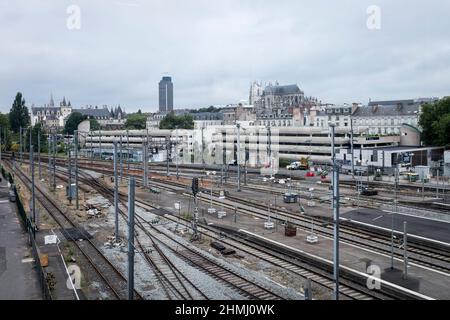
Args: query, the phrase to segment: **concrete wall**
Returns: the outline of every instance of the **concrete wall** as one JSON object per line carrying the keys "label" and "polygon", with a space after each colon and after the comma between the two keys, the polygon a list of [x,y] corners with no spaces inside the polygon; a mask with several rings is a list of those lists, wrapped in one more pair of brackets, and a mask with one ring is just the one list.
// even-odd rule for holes
{"label": "concrete wall", "polygon": [[415,128],[407,126],[402,126],[400,129],[400,145],[403,146],[419,146],[421,145],[420,132]]}

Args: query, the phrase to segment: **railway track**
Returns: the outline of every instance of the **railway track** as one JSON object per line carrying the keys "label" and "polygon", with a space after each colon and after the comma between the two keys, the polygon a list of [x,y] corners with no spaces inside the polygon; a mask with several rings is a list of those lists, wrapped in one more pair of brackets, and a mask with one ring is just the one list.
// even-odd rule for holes
{"label": "railway track", "polygon": [[[391,251],[391,241],[390,234],[371,228],[363,228],[348,221],[341,221],[340,235],[341,239],[348,243],[373,250],[385,254],[390,255]],[[421,241],[410,238],[408,251],[410,261],[430,268],[448,273],[450,272],[450,254],[447,248],[443,248],[437,249]],[[284,209],[271,207],[271,219],[283,224],[287,221],[291,222],[298,228],[306,232],[310,232],[311,228],[311,220],[313,220],[315,225],[314,229],[315,233],[331,239],[333,235],[332,220],[321,217],[307,216],[303,216]],[[248,199],[244,199],[234,196],[227,195],[227,200],[218,200],[213,198],[212,204],[232,210],[236,208],[242,213],[264,219],[268,219],[267,209],[266,205]],[[169,188],[169,186],[174,186],[178,192],[184,188],[178,183],[171,181],[158,181],[153,180],[149,183],[157,184],[160,188]],[[400,259],[403,257],[403,253],[398,248],[394,248],[394,256]],[[203,194],[199,197],[206,202],[211,202],[210,195]],[[217,192],[213,193],[218,196]],[[187,192],[185,195],[190,196]]]}
{"label": "railway track", "polygon": [[[296,275],[310,280],[318,285],[331,290],[335,287],[332,277],[332,265],[321,262],[315,261],[310,258],[306,259],[302,256],[288,251],[281,250],[280,247],[273,247],[266,243],[256,242],[248,238],[248,236],[235,231],[230,232],[230,229],[226,228],[224,233],[224,229],[206,225],[200,225],[198,231],[203,235],[213,240],[219,241],[228,246],[240,251],[256,257],[282,269],[291,272]],[[340,289],[340,293],[348,298],[361,300],[388,299],[418,299],[413,293],[390,287],[386,285],[382,288],[384,292],[369,290],[366,286],[367,277],[361,277],[359,278],[350,272],[346,276],[344,271],[343,274]],[[186,219],[167,214],[163,217],[176,223],[182,220],[185,224],[190,222]],[[149,211],[156,207],[151,204],[139,199],[137,205]]]}
{"label": "railway track", "polygon": [[[185,187],[187,186],[178,183],[166,181],[162,181],[158,183],[157,181],[151,180],[150,184],[151,183],[153,184],[157,183],[157,187],[160,188],[165,188],[163,189],[174,191],[175,187],[177,189],[175,191],[179,191],[187,188]],[[365,299],[363,298],[371,298],[367,296],[363,297],[365,296],[359,292],[351,292],[350,290],[349,297],[355,297]],[[310,275],[310,278],[314,279],[314,275]],[[325,281],[325,284],[329,284],[331,283]],[[109,174],[106,170],[103,173]],[[293,266],[291,266],[291,268],[296,268]],[[297,272],[300,274],[301,270]],[[261,254],[261,251],[259,251],[259,254]],[[305,272],[303,269],[303,273]],[[328,281],[330,281],[329,278]],[[170,185],[172,186],[167,186]],[[235,200],[237,199],[232,199]],[[242,243],[241,246],[242,248]]]}
{"label": "railway track", "polygon": [[[341,221],[341,238],[351,244],[368,248],[377,252],[390,255],[391,251],[391,243],[390,234],[371,228],[366,228],[348,221]],[[409,244],[410,261],[437,270],[445,272],[450,272],[450,255],[447,248],[439,249],[422,241],[411,238]],[[293,223],[301,230],[309,232],[311,227],[311,220],[313,220],[315,225],[315,232],[325,237],[332,237],[332,221],[323,217],[307,216],[302,216],[294,212],[279,208],[271,207],[272,214],[271,218],[278,221],[279,223],[283,223],[288,220]],[[236,203],[224,205],[224,201],[220,201],[213,199],[214,204],[233,210],[236,205],[241,213],[256,216],[262,219],[267,218],[267,207],[260,203],[246,199],[228,195],[227,199]],[[188,186],[173,181],[152,179],[149,184],[160,189],[175,192],[182,192],[187,190]],[[394,256],[401,259],[403,254],[398,248],[394,248]],[[254,190],[267,192],[267,189],[257,186],[246,186]],[[281,195],[286,191],[271,188],[270,192],[277,192]],[[105,174],[112,174],[108,169],[102,168],[101,172]],[[209,201],[211,200],[205,195],[202,200]],[[188,192],[184,195],[190,196]],[[256,212],[254,209],[260,209]],[[400,236],[400,233],[395,233]]]}
{"label": "railway track", "polygon": [[[379,233],[375,234],[373,230],[366,230],[353,226],[349,223],[342,221],[340,225],[340,238],[345,242],[361,247],[366,248],[385,254],[390,254],[390,247],[391,243],[390,236]],[[333,238],[333,228],[332,221],[296,215],[284,210],[271,207],[271,219],[283,224],[287,220],[301,230],[307,232],[311,232],[311,219],[315,219],[314,232],[319,235],[329,238]],[[446,272],[450,272],[450,257],[448,253],[441,250],[429,249],[410,241],[408,249],[410,261],[425,266],[438,270]],[[267,207],[259,203],[254,202],[250,202],[246,199],[242,199],[237,197],[227,196],[228,199],[235,203],[227,206],[230,210],[237,206],[240,212],[263,219],[268,219]],[[395,248],[394,256],[400,259],[403,257],[403,253],[397,248]],[[213,204],[223,206],[223,201],[213,200]],[[209,197],[204,197],[205,202],[209,200]],[[256,207],[260,211],[255,211]]]}
{"label": "railway track", "polygon": [[[176,239],[168,234],[154,228],[151,224],[147,223],[150,228],[157,231],[158,236],[150,232],[144,225],[145,219],[136,213],[138,227],[152,242],[161,259],[169,269],[172,274],[178,273],[177,282],[180,286],[176,289],[172,284],[172,288],[182,299],[193,298],[190,290],[186,287],[185,282],[196,291],[201,294],[203,298],[208,298],[193,282],[185,277],[182,273],[170,260],[160,247],[165,247],[178,257],[196,268],[240,293],[250,299],[283,299],[282,297],[272,292],[268,289],[259,284],[248,279],[227,267],[198,250]],[[112,200],[112,196],[113,190],[96,180],[91,180],[83,179],[82,181],[91,185],[101,194],[107,199]],[[151,260],[155,267],[162,273],[163,266],[157,266],[154,260]],[[160,239],[160,235],[164,235],[164,240]],[[126,216],[122,211],[122,215],[126,218]],[[180,251],[180,246],[184,249]],[[182,281],[180,277],[184,278]]]}
{"label": "railway track", "polygon": [[[84,233],[77,224],[72,221],[69,217],[59,206],[55,200],[44,192],[39,186],[35,185],[35,196],[38,201],[51,216],[61,229],[62,234],[66,237],[67,240],[72,242],[103,282],[105,283],[106,287],[115,298],[120,300],[127,299],[128,290],[127,289],[127,280],[117,268],[110,261],[90,239],[86,239],[82,241],[78,241],[72,237],[68,229],[73,228],[82,234]],[[24,174],[18,167],[14,173],[23,183],[31,192],[31,179]],[[139,300],[143,299],[139,292],[135,291],[135,295]]]}
{"label": "railway track", "polygon": [[[352,244],[369,248],[378,252],[385,254],[391,254],[390,244],[391,246],[390,234],[375,229],[362,227],[347,221],[341,221],[341,236],[346,241]],[[445,272],[450,272],[450,255],[447,249],[437,249],[426,243],[411,238],[409,241],[410,260],[418,264]],[[308,216],[306,217],[299,215],[294,212],[279,208],[272,208],[272,218],[282,223],[288,220],[292,222],[300,229],[308,232],[311,225],[311,220],[314,221],[316,233],[326,237],[332,237],[332,220],[321,217]],[[260,203],[232,196],[227,196],[228,199],[237,203],[240,212],[259,217],[263,219],[267,218],[266,207]],[[152,179],[150,184],[160,189],[175,192],[187,191],[187,186],[173,181]],[[267,189],[259,186],[246,186],[250,189],[267,192]],[[395,247],[394,252],[395,257],[402,258],[402,252]],[[276,192],[281,195],[286,191],[271,188],[269,192]],[[112,174],[107,168],[97,170],[105,174]],[[217,205],[223,205],[223,201],[213,199],[213,203]],[[225,208],[234,209],[234,205],[225,205]],[[259,209],[259,213],[248,206],[250,205],[255,208]],[[208,197],[203,197],[204,200],[210,201]]]}
{"label": "railway track", "polygon": [[[228,235],[228,239],[222,239],[219,232],[215,231],[210,227],[208,231],[204,225],[202,233],[213,239],[220,240],[230,246],[266,261],[272,264],[301,276],[331,290],[334,285],[330,273],[317,269],[311,272],[311,264],[306,265],[288,256],[281,254],[277,254],[275,250],[255,243],[250,244],[245,239],[241,239]],[[165,232],[158,230],[159,234],[163,233],[167,238],[163,240],[159,239],[162,245],[169,247],[172,251],[180,256],[179,245],[183,246],[190,251],[188,255],[181,251],[182,258],[187,262],[193,263],[199,268],[221,281],[225,280],[229,283],[230,287],[236,287],[235,282],[242,284],[242,276],[227,276],[215,264],[211,266],[209,262],[205,262],[205,257],[198,257],[199,253],[186,246],[177,240],[173,246],[167,245],[175,240]],[[372,291],[348,280],[343,280],[340,290],[342,294],[349,298],[362,300],[383,299],[393,299],[401,296],[398,292],[389,294]],[[246,294],[249,298],[260,299],[266,299],[270,297],[269,293],[258,286]],[[146,204],[141,201],[137,201],[137,205],[149,209],[155,208],[152,205]],[[147,229],[142,229],[147,233]],[[410,297],[405,295],[403,298]],[[156,228],[148,224],[154,229]]]}
{"label": "railway track", "polygon": [[[170,260],[153,238],[149,237],[153,250],[151,255],[147,248],[143,246],[137,234],[135,234],[135,240],[137,244],[137,248],[142,254],[145,260],[153,270],[157,281],[160,283],[166,295],[166,298],[170,300],[177,299],[187,300],[202,299],[209,299],[203,292],[201,288],[185,276],[183,272],[173,263]],[[82,182],[94,189],[112,203],[114,198],[114,192],[107,186],[103,183],[93,178],[86,173],[80,172]],[[124,204],[127,200],[124,195],[120,196],[124,200],[120,202],[119,209],[120,216],[127,224],[127,214],[120,207],[120,205],[126,207]],[[136,225],[142,230],[144,229],[140,217],[136,212],[135,216],[137,217]]]}

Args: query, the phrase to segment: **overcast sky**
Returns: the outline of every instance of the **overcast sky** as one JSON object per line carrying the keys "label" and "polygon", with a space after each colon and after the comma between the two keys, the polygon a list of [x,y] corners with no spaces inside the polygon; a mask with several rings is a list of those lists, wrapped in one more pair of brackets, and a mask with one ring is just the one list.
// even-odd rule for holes
{"label": "overcast sky", "polygon": [[[65,96],[76,106],[95,105],[123,105],[128,112],[141,108],[145,111],[155,111],[158,104],[157,83],[164,74],[173,76],[175,108],[203,106],[233,103],[248,98],[249,85],[252,80],[275,81],[284,84],[297,83],[307,96],[315,96],[324,101],[334,103],[366,102],[370,99],[392,99],[450,95],[450,1],[440,0],[384,1],[346,0],[339,1],[263,0],[166,0],[162,1],[128,0],[113,1],[99,0],[73,1],[35,0],[0,0],[0,112],[9,110],[17,90],[23,93],[28,105],[47,103],[52,91],[57,103]],[[367,7],[376,4],[382,9],[380,30],[369,30],[367,26]],[[81,11],[81,29],[69,30],[66,25],[69,17],[67,6],[77,4]]]}

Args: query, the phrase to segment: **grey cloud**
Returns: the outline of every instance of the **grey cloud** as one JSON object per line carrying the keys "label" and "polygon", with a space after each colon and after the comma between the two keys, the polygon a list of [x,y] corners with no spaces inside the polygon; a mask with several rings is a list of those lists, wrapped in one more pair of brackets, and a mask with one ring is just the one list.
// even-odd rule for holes
{"label": "grey cloud", "polygon": [[[75,105],[96,104],[124,105],[130,110],[155,110],[157,103],[157,83],[165,71],[172,75],[175,87],[175,103],[177,107],[192,107],[231,103],[247,98],[249,83],[253,80],[277,80],[282,83],[298,82],[307,95],[316,96],[324,101],[339,103],[356,101],[365,102],[370,98],[402,98],[450,94],[449,52],[450,26],[447,16],[450,11],[450,1],[438,0],[428,3],[421,1],[376,1],[382,11],[382,28],[378,32],[366,29],[366,9],[374,1],[346,0],[333,2],[288,0],[280,1],[224,0],[215,1],[197,0],[187,1],[177,0],[161,1],[125,0],[116,1],[96,0],[72,1],[30,0],[4,1],[0,2],[0,58],[4,63],[0,64],[0,111],[6,111],[10,107],[16,91],[22,91],[28,103],[45,104],[51,91],[59,98],[69,97]],[[82,20],[81,31],[69,31],[66,27],[66,7],[71,4],[77,4],[81,7]]]}

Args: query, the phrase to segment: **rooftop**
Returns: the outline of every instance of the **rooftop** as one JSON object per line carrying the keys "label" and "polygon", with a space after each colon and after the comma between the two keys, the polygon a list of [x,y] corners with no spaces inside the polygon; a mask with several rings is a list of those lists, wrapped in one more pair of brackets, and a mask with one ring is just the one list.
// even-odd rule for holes
{"label": "rooftop", "polygon": [[355,117],[363,117],[382,116],[386,117],[393,116],[398,116],[417,115],[420,111],[420,103],[409,103],[400,104],[381,104],[379,105],[375,104],[361,107],[357,107],[353,115]]}
{"label": "rooftop", "polygon": [[264,94],[267,95],[269,94],[278,95],[301,94],[302,93],[299,87],[295,84],[290,84],[292,85],[283,85],[267,86],[264,90]]}
{"label": "rooftop", "polygon": [[93,117],[105,117],[109,118],[111,115],[111,114],[107,107],[105,108],[92,108],[78,109],[74,109],[71,111],[81,113],[81,114]]}

